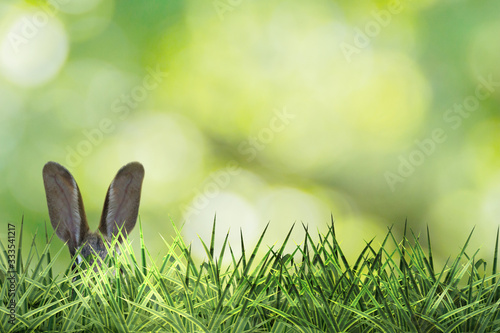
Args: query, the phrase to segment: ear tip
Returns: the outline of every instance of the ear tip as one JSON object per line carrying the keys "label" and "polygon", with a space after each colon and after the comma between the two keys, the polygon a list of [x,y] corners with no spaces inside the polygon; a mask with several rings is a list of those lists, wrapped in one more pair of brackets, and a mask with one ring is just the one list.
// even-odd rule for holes
{"label": "ear tip", "polygon": [[126,169],[139,175],[143,176],[145,172],[143,165],[139,162],[135,161],[133,161],[124,166],[122,169]]}
{"label": "ear tip", "polygon": [[66,170],[63,166],[58,163],[51,161],[50,161],[46,163],[43,168],[43,174],[51,174],[65,172]]}
{"label": "ear tip", "polygon": [[140,169],[144,170],[144,169],[143,165],[139,162],[135,161],[131,162],[128,164],[130,165]]}
{"label": "ear tip", "polygon": [[60,165],[57,163],[52,161],[48,161],[44,166],[43,170],[44,168],[44,170],[48,168],[51,168],[57,165]]}

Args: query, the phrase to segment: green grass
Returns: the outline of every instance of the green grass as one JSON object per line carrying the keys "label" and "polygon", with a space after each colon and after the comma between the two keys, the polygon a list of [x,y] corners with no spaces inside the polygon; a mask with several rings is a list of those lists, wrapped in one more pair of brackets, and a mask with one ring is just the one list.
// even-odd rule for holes
{"label": "green grass", "polygon": [[[435,268],[428,229],[423,247],[418,236],[405,230],[403,240],[397,241],[390,229],[379,247],[369,241],[354,262],[347,261],[336,239],[333,221],[325,234],[319,234],[316,242],[306,227],[304,241],[291,253],[284,253],[290,234],[286,235],[281,246],[263,250],[262,236],[251,252],[246,249],[241,235],[241,257],[236,257],[226,238],[220,253],[214,251],[215,231],[209,242],[204,244],[207,260],[197,264],[177,229],[174,239],[165,243],[165,255],[157,266],[146,248],[140,230],[141,248],[138,258],[127,243],[120,246],[121,255],[109,258],[102,267],[93,266],[84,273],[72,271],[72,262],[63,274],[54,275],[52,267],[55,257],[68,254],[64,246],[52,257],[49,237],[46,230],[46,245],[40,252],[33,244],[24,258],[18,247],[16,263],[17,287],[15,298],[17,304],[15,325],[9,324],[6,246],[0,243],[0,277],[1,281],[0,332],[283,332],[500,332],[500,277],[497,272],[498,232],[491,273],[484,272],[485,262],[466,253],[470,235],[457,256],[440,269]],[[231,265],[222,265],[223,258],[230,258]],[[22,244],[22,231],[17,244]],[[256,254],[264,250],[262,259]]]}

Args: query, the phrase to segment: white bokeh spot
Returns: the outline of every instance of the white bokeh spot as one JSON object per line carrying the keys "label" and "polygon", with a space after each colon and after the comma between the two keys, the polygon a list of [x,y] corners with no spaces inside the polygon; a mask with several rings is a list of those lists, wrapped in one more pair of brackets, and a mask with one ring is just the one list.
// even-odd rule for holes
{"label": "white bokeh spot", "polygon": [[67,57],[69,48],[67,35],[63,26],[53,13],[40,9],[36,11],[26,12],[13,19],[4,31],[0,37],[0,69],[3,76],[10,81],[22,86],[37,86],[46,83],[55,77],[64,64]]}
{"label": "white bokeh spot", "polygon": [[[215,251],[218,256],[228,231],[229,233],[228,241],[231,246],[237,259],[241,255],[240,236],[240,228],[243,234],[246,248],[252,249],[261,231],[260,229],[258,216],[253,205],[241,196],[232,192],[220,192],[214,196],[210,196],[202,199],[208,201],[199,209],[193,212],[188,212],[184,217],[186,224],[183,230],[184,238],[187,243],[192,242],[192,246],[193,254],[199,257],[206,257],[205,251],[198,237],[199,236],[205,243],[208,247],[211,238],[214,216],[216,216],[216,228]],[[230,255],[224,256],[224,261],[230,262]],[[197,201],[201,198],[195,198],[193,202]]]}

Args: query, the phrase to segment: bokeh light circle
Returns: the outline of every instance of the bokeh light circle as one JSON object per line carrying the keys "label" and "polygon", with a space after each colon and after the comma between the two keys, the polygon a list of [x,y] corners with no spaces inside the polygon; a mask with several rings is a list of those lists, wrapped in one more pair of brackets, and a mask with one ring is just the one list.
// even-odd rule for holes
{"label": "bokeh light circle", "polygon": [[11,19],[10,24],[3,32],[0,38],[0,71],[5,78],[21,86],[35,86],[40,85],[54,78],[65,63],[69,49],[68,40],[65,29],[57,17],[46,11],[40,9],[35,11],[24,12]]}
{"label": "bokeh light circle", "polygon": [[[205,251],[201,243],[198,238],[199,235],[204,242],[210,241],[215,216],[217,225],[215,245],[217,253],[221,250],[226,234],[230,231],[228,240],[236,257],[241,254],[240,237],[240,229],[244,236],[245,246],[252,248],[259,235],[259,219],[255,208],[252,204],[237,193],[226,191],[217,191],[212,194],[208,193],[202,193],[193,199],[191,210],[186,212],[185,218],[186,220],[183,230],[184,239],[187,243],[192,242],[192,246],[193,254],[200,258],[206,257]],[[225,256],[225,262],[230,262],[231,258]],[[204,202],[198,206],[197,202]]]}
{"label": "bokeh light circle", "polygon": [[474,31],[468,49],[468,59],[471,76],[475,79],[482,77],[488,80],[489,77],[492,78],[495,84],[495,88],[494,94],[498,96],[500,95],[500,90],[496,85],[500,78],[500,68],[498,65],[498,60],[500,53],[500,42],[498,38],[498,31],[500,31],[500,20],[486,22]]}

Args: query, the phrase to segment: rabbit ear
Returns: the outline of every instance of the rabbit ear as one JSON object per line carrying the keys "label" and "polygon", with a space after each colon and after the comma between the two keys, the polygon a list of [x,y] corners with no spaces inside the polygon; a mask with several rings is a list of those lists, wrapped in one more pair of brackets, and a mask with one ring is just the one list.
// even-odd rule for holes
{"label": "rabbit ear", "polygon": [[[108,188],[99,227],[100,232],[110,238],[117,236],[121,229],[123,235],[128,234],[134,228],[137,218],[140,200],[142,182],[144,177],[144,168],[139,162],[131,162],[120,169]],[[119,242],[124,241],[120,235]]]}
{"label": "rabbit ear", "polygon": [[68,170],[59,164],[54,162],[48,162],[43,169],[43,177],[50,219],[51,223],[59,238],[63,241],[67,242],[71,255],[75,254],[76,249],[89,232],[89,228],[85,214],[81,195],[76,182]]}

